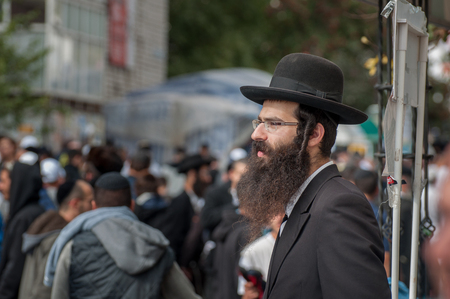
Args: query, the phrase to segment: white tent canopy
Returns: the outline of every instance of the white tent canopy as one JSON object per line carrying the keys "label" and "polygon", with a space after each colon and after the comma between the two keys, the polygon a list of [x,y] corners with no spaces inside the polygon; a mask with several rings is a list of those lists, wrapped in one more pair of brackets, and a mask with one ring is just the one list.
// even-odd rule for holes
{"label": "white tent canopy", "polygon": [[186,146],[189,151],[196,151],[201,143],[208,143],[212,152],[219,156],[226,155],[231,148],[235,140],[240,139],[240,135],[245,134],[249,137],[250,120],[256,118],[262,106],[247,100],[240,92],[239,88],[244,85],[251,85],[268,86],[271,79],[271,74],[259,70],[244,68],[231,68],[227,69],[210,70],[172,78],[162,85],[129,93],[125,98],[117,102],[105,105],[104,112],[106,119],[106,129],[107,137],[112,139],[118,144],[133,151],[137,140],[148,139],[154,146],[154,159],[159,162],[164,162],[171,158],[173,148],[177,146]]}

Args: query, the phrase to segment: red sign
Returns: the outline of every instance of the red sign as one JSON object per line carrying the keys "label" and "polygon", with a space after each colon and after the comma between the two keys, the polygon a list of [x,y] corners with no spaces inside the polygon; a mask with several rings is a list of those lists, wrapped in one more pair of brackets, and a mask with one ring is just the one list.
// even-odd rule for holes
{"label": "red sign", "polygon": [[126,0],[109,0],[109,60],[111,64],[117,66],[122,67],[126,67],[127,59],[127,9]]}
{"label": "red sign", "polygon": [[392,176],[388,176],[387,181],[387,182],[389,186],[397,184],[397,181],[395,180],[394,179]]}

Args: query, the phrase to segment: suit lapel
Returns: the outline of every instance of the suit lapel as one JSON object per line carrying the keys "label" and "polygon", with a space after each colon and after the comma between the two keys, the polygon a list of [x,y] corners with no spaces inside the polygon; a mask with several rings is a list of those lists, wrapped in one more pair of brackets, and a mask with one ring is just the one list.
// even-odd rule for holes
{"label": "suit lapel", "polygon": [[292,247],[298,238],[299,235],[310,217],[309,210],[317,193],[325,182],[334,177],[340,176],[338,171],[336,165],[330,165],[320,172],[316,176],[307,187],[296,204],[284,228],[281,236],[278,236],[275,244],[271,259],[269,270],[268,284],[266,290],[270,293],[276,281],[278,273],[284,260]]}
{"label": "suit lapel", "polygon": [[274,249],[273,249],[269,266],[268,272],[269,274],[267,278],[266,288],[265,291],[269,290],[269,288],[271,284],[271,275],[270,275],[272,267],[273,267],[274,256],[275,256],[278,244],[280,237],[278,233],[274,246]]}

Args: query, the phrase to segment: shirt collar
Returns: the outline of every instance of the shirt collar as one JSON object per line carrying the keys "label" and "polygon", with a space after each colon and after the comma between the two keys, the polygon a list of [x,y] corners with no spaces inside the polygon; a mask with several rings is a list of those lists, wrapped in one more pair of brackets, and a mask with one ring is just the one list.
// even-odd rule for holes
{"label": "shirt collar", "polygon": [[316,170],[312,175],[310,175],[291,198],[288,203],[285,209],[285,213],[289,218],[292,212],[292,211],[300,197],[309,184],[314,178],[314,177],[324,169],[329,166],[333,164],[333,162],[329,161]]}
{"label": "shirt collar", "polygon": [[237,190],[234,188],[229,190],[230,194],[232,197],[232,204],[236,207],[240,206],[239,205],[239,200],[237,194]]}
{"label": "shirt collar", "polygon": [[191,205],[196,213],[200,213],[200,212],[203,207],[205,203],[205,202],[203,198],[199,198],[193,191],[186,191],[187,194],[190,200]]}
{"label": "shirt collar", "polygon": [[154,196],[154,193],[148,192],[144,192],[136,198],[135,203],[138,205],[144,205],[148,200]]}

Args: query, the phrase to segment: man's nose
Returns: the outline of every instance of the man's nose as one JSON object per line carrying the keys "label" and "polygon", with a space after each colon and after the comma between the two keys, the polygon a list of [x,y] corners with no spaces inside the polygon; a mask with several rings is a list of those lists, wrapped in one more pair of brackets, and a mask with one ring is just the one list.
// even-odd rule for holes
{"label": "man's nose", "polygon": [[255,141],[263,141],[267,140],[267,131],[265,128],[264,123],[260,123],[254,131],[251,136],[251,138]]}

